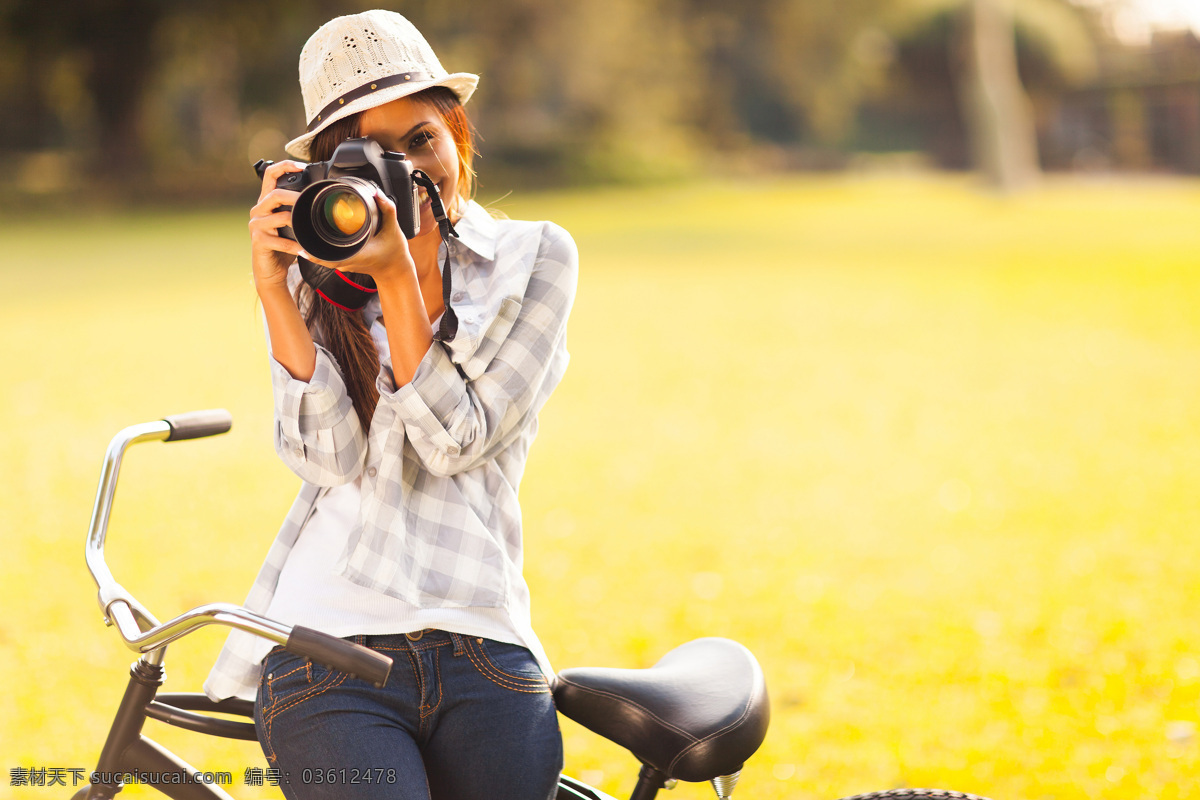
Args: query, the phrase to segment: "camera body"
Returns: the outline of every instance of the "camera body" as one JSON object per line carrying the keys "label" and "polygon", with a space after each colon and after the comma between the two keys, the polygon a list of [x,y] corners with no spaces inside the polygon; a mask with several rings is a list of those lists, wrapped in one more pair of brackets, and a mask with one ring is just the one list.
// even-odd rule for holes
{"label": "camera body", "polygon": [[[301,192],[293,208],[292,226],[279,229],[279,235],[298,241],[308,253],[321,260],[338,261],[349,258],[359,251],[379,229],[381,215],[374,199],[374,190],[377,186],[396,204],[398,223],[405,236],[411,239],[420,232],[420,207],[413,177],[414,167],[404,154],[385,150],[373,139],[363,137],[347,140],[338,145],[330,160],[308,164],[302,171],[286,173],[277,180],[276,187]],[[255,166],[260,178],[271,162],[260,161]]]}

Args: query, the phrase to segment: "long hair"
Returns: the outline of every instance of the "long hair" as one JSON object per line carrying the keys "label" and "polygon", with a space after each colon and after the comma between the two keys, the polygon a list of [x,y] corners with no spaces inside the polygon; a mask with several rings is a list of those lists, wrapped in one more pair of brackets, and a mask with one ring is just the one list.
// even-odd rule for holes
{"label": "long hair", "polygon": [[[296,292],[297,303],[304,313],[307,326],[314,337],[320,338],[339,366],[350,398],[364,430],[368,432],[379,397],[376,380],[380,367],[378,351],[361,312],[343,310],[317,297],[307,284],[301,283]],[[471,198],[474,188],[473,158],[475,154],[473,129],[454,91],[444,87],[434,87],[410,96],[413,100],[424,103],[439,113],[453,136],[459,161],[459,176],[454,201],[446,203],[448,212],[457,216],[459,202]],[[310,149],[312,161],[329,160],[339,143],[360,135],[359,114],[332,123],[314,137]]]}

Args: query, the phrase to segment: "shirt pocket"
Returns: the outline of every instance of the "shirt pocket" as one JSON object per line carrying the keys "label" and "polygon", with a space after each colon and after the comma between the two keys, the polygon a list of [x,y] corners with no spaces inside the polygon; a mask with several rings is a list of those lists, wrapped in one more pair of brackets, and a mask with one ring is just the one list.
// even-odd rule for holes
{"label": "shirt pocket", "polygon": [[485,330],[481,333],[478,345],[464,360],[461,365],[463,373],[468,380],[475,380],[484,372],[497,353],[509,334],[523,306],[519,298],[507,297],[501,300],[497,313]]}

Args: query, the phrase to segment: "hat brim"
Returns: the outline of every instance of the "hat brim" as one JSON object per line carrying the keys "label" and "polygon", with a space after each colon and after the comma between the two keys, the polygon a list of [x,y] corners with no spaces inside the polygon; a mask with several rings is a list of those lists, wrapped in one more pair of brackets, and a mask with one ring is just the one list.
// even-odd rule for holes
{"label": "hat brim", "polygon": [[287,143],[285,150],[289,155],[306,162],[311,160],[310,144],[317,134],[334,122],[360,112],[430,88],[442,86],[453,90],[461,103],[465,104],[473,94],[478,84],[478,76],[470,73],[453,73],[443,78],[429,81],[406,83],[383,89],[348,103],[329,116],[318,127]]}

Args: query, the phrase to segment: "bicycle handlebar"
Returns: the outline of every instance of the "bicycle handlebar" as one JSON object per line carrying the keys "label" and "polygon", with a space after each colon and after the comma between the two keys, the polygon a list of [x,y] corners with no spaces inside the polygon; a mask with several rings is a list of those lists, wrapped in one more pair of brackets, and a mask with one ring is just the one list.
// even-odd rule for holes
{"label": "bicycle handlebar", "polygon": [[224,409],[211,409],[175,415],[163,418],[170,428],[170,433],[164,441],[178,441],[222,434],[229,431],[232,425],[232,416]]}
{"label": "bicycle handlebar", "polygon": [[386,682],[392,666],[392,659],[370,649],[318,631],[300,626],[294,626],[285,647],[292,653],[310,658],[319,663],[367,680],[381,688]]}
{"label": "bicycle handlebar", "polygon": [[[116,600],[125,600],[131,607],[149,620],[154,619],[113,577],[104,560],[104,545],[122,459],[126,450],[133,444],[149,441],[169,441],[173,433],[172,424],[165,419],[127,427],[114,436],[107,449],[93,510],[85,552],[87,565],[99,589],[99,603],[107,621],[109,617],[109,608]],[[195,439],[197,435],[211,435],[229,430],[232,420],[226,410],[206,411],[172,417],[184,432],[192,432]],[[222,431],[213,425],[203,426],[204,433],[200,433],[202,426],[193,422],[202,417],[210,422],[222,414],[228,423]]]}
{"label": "bicycle handlebar", "polygon": [[360,677],[381,688],[386,684],[393,662],[391,658],[351,642],[303,626],[288,626],[257,614],[242,607],[218,602],[197,607],[165,623],[159,624],[146,617],[122,598],[109,605],[107,613],[129,648],[144,653],[153,652],[205,625],[218,624],[243,630],[282,645],[289,651],[355,677]]}
{"label": "bicycle handlebar", "polygon": [[353,643],[301,626],[288,626],[262,616],[242,607],[228,604],[201,605],[161,625],[113,576],[104,559],[104,544],[122,458],[126,449],[133,444],[148,441],[179,441],[221,434],[231,429],[231,415],[222,408],[175,415],[158,421],[127,427],[114,437],[108,447],[92,516],[85,553],[87,565],[98,587],[98,599],[106,624],[114,625],[128,647],[142,653],[160,653],[167,644],[205,625],[218,624],[243,630],[282,645],[291,652],[315,660],[324,665],[365,679],[381,687],[387,682],[393,659]]}

